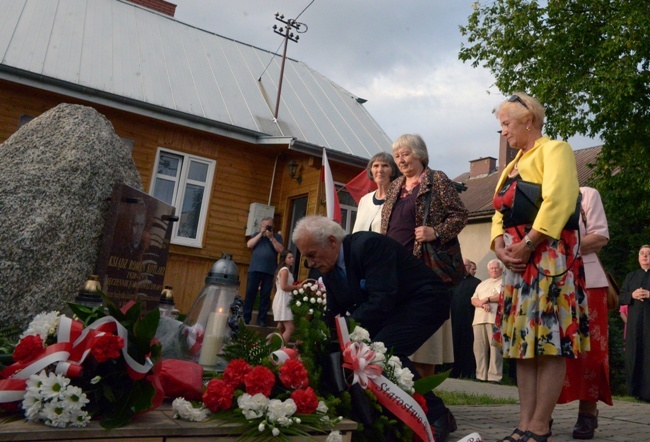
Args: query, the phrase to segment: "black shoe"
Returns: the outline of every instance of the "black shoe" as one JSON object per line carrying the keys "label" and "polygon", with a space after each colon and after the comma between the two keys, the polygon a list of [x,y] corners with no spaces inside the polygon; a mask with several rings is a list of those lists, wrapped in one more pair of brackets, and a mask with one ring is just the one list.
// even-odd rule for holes
{"label": "black shoe", "polygon": [[455,418],[451,412],[452,411],[448,411],[443,414],[431,424],[434,430],[434,437],[437,442],[447,442],[449,435],[457,430],[457,424]]}
{"label": "black shoe", "polygon": [[255,324],[260,327],[264,327],[268,326],[266,324],[266,322],[263,322],[259,321]]}
{"label": "black shoe", "polygon": [[547,434],[541,435],[537,434],[530,431],[526,431],[521,439],[518,439],[522,442],[548,442],[548,439],[552,436],[552,432],[550,430]]}
{"label": "black shoe", "polygon": [[583,413],[579,413],[577,421],[574,427],[572,435],[574,439],[588,440],[594,437],[595,430],[598,426],[598,420],[597,415],[592,415]]}

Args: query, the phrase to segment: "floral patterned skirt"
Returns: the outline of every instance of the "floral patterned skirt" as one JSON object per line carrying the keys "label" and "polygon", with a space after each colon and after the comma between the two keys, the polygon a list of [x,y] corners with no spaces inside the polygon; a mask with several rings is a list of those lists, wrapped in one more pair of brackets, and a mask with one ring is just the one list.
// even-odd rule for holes
{"label": "floral patterned skirt", "polygon": [[[501,294],[495,327],[494,345],[502,347],[504,358],[527,359],[542,355],[562,356],[569,358],[576,358],[580,352],[588,351],[590,346],[589,339],[588,311],[583,262],[577,254],[579,249],[578,231],[564,229],[559,240],[549,238],[538,245],[524,273],[520,274],[508,270],[504,271],[504,288]],[[521,240],[516,228],[508,228],[503,236],[506,246]]]}

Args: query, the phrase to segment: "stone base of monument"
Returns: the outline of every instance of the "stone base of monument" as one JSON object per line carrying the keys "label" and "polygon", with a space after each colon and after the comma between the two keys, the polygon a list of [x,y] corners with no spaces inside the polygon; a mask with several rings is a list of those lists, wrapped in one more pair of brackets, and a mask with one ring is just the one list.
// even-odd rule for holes
{"label": "stone base of monument", "polygon": [[[53,428],[37,423],[32,423],[21,420],[0,425],[0,440],[23,441],[86,441],[167,442],[185,442],[189,439],[193,442],[212,442],[216,441],[231,442],[237,441],[242,433],[241,427],[236,424],[223,424],[217,420],[209,420],[201,422],[192,422],[173,418],[173,414],[170,403],[165,402],[162,406],[135,419],[129,425],[116,429],[106,430],[100,426],[98,422],[94,421],[84,428]],[[352,432],[357,428],[356,422],[344,419],[334,428],[342,434],[342,441],[351,441]],[[325,441],[328,434],[314,434],[313,441]],[[305,440],[300,436],[296,441]]]}

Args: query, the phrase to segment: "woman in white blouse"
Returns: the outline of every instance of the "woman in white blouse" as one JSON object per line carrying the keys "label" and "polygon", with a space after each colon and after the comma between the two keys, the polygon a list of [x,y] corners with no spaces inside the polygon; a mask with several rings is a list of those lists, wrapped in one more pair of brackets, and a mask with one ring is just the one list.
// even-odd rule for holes
{"label": "woman in white blouse", "polygon": [[369,179],[375,182],[378,190],[367,193],[359,202],[356,220],[352,232],[365,231],[381,232],[381,213],[387,190],[391,182],[401,174],[391,154],[380,152],[372,157],[369,161],[366,169]]}

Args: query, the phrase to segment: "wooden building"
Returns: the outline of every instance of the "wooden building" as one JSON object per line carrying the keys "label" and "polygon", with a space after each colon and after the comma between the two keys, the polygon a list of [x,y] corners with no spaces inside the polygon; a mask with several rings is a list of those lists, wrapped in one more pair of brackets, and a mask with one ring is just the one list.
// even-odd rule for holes
{"label": "wooden building", "polygon": [[[246,229],[252,202],[273,207],[277,227],[288,245],[293,224],[304,214],[324,213],[324,188],[320,181],[322,151],[326,148],[335,181],[343,184],[360,172],[372,154],[389,150],[392,142],[363,107],[363,101],[301,62],[287,58],[278,116],[274,115],[282,59],[270,52],[183,24],[173,18],[173,4],[160,0],[137,1],[150,7],[162,4],[160,13],[123,0],[0,0],[0,142],[5,140],[24,122],[63,102],[92,106],[111,121],[117,134],[129,145],[145,191],[176,206],[180,221],[175,225],[164,284],[173,285],[178,310],[186,313],[202,287],[211,265],[224,253],[232,254],[239,269],[243,295],[250,252],[246,247]],[[354,217],[354,202],[346,206],[346,195],[341,193],[345,227],[349,229]],[[289,162],[298,164],[293,178],[289,175]]]}

